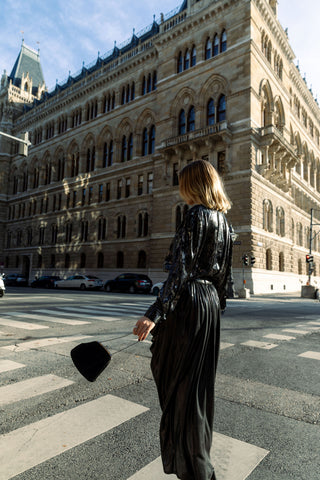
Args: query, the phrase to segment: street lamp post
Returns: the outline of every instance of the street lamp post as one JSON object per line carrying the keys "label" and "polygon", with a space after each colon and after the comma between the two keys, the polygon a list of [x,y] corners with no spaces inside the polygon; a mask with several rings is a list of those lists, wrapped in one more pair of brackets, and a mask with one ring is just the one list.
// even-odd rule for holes
{"label": "street lamp post", "polygon": [[[231,258],[230,271],[228,279],[227,288],[227,298],[235,298],[234,280],[233,277],[232,260],[232,256]],[[229,226],[230,235],[233,244],[236,239],[237,239],[238,235],[238,234],[235,233],[233,228],[231,224]]]}

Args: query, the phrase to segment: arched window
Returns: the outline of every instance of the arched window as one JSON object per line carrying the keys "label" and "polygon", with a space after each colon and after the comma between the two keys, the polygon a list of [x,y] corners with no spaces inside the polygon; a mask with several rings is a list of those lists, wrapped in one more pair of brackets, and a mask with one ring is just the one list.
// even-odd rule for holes
{"label": "arched window", "polygon": [[212,43],[210,38],[208,38],[206,42],[205,49],[205,59],[207,60],[211,58],[212,52]]}
{"label": "arched window", "polygon": [[278,207],[276,213],[276,231],[277,235],[279,235],[283,237],[285,236],[285,215],[284,210],[282,207]]}
{"label": "arched window", "polygon": [[133,134],[131,133],[129,137],[128,144],[128,150],[127,159],[130,160],[133,158]]}
{"label": "arched window", "polygon": [[108,154],[108,146],[107,142],[104,143],[103,154],[103,168],[106,168],[108,165],[108,159],[109,161]]}
{"label": "arched window", "polygon": [[144,250],[140,250],[138,254],[138,261],[137,268],[146,268],[146,252]]}
{"label": "arched window", "polygon": [[186,124],[185,111],[183,110],[181,110],[179,116],[179,124],[178,128],[179,132],[179,135],[182,135],[186,133]]}
{"label": "arched window", "polygon": [[111,140],[109,146],[108,164],[108,166],[111,166],[113,163],[113,156],[114,152],[113,145],[113,140]]}
{"label": "arched window", "polygon": [[269,232],[273,232],[273,211],[272,204],[270,200],[264,200],[263,205],[263,229]]}
{"label": "arched window", "polygon": [[103,268],[104,266],[104,256],[102,252],[98,252],[97,259],[97,268]]}
{"label": "arched window", "polygon": [[132,82],[131,87],[131,101],[135,99],[135,84],[136,83]]}
{"label": "arched window", "polygon": [[207,125],[214,125],[215,121],[215,108],[214,101],[211,97],[207,105]]}
{"label": "arched window", "polygon": [[152,80],[151,73],[148,74],[147,85],[147,93],[151,92],[152,88]]}
{"label": "arched window", "polygon": [[143,218],[141,213],[139,213],[138,220],[138,237],[141,237],[142,236],[143,224]]}
{"label": "arched window", "polygon": [[123,136],[122,141],[121,159],[122,163],[123,162],[127,161],[127,141],[126,136]]}
{"label": "arched window", "polygon": [[142,156],[144,156],[148,155],[148,131],[146,127],[143,131],[142,140]]}
{"label": "arched window", "polygon": [[224,94],[221,94],[218,103],[218,122],[224,121],[226,118],[226,98]]}
{"label": "arched window", "polygon": [[196,48],[197,47],[193,46],[191,52],[191,67],[192,67],[196,65]]}
{"label": "arched window", "polygon": [[142,95],[145,95],[146,93],[146,79],[144,75],[142,83]]}
{"label": "arched window", "polygon": [[220,50],[222,52],[223,52],[227,50],[227,35],[225,30],[224,29],[221,35]]}
{"label": "arched window", "polygon": [[80,257],[80,268],[85,268],[86,264],[86,257],[85,253],[82,253]]}
{"label": "arched window", "polygon": [[272,270],[272,254],[271,249],[267,249],[266,252],[266,269],[268,270]]}
{"label": "arched window", "polygon": [[188,132],[196,130],[195,129],[195,110],[194,106],[191,106],[189,110],[187,121],[187,130]]}
{"label": "arched window", "polygon": [[217,34],[214,36],[213,47],[213,56],[217,56],[219,53],[219,45],[220,43],[218,35]]}
{"label": "arched window", "polygon": [[149,221],[149,217],[148,213],[145,213],[144,218],[143,232],[143,236],[147,236],[148,235]]}
{"label": "arched window", "polygon": [[301,246],[303,246],[303,228],[301,223],[300,222],[296,224],[297,232],[296,240],[298,245]]}
{"label": "arched window", "polygon": [[184,70],[185,70],[189,69],[190,65],[190,52],[188,48],[185,53],[184,60]]}
{"label": "arched window", "polygon": [[153,72],[152,85],[152,90],[156,90],[157,88],[157,72],[155,71]]}
{"label": "arched window", "polygon": [[124,105],[125,104],[126,94],[125,87],[122,88],[121,101],[121,105]]}
{"label": "arched window", "polygon": [[122,251],[118,251],[117,254],[117,262],[116,264],[117,268],[123,268],[124,266],[124,255]]}
{"label": "arched window", "polygon": [[126,92],[126,103],[129,103],[130,99],[130,85],[127,85]]}
{"label": "arched window", "polygon": [[153,154],[155,150],[155,127],[156,126],[152,125],[149,132],[149,143],[148,152],[149,154]]}
{"label": "arched window", "polygon": [[183,56],[181,51],[180,50],[178,57],[177,68],[177,72],[180,73],[183,71]]}

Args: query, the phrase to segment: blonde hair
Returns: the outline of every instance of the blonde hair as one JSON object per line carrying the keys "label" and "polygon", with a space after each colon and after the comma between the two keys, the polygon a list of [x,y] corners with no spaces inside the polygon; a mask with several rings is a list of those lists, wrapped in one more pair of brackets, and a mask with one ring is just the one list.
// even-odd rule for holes
{"label": "blonde hair", "polygon": [[221,178],[212,164],[204,160],[195,160],[184,167],[179,174],[179,187],[181,196],[188,202],[192,204],[201,204],[208,208],[217,210],[225,213],[231,208],[231,204],[225,192]]}

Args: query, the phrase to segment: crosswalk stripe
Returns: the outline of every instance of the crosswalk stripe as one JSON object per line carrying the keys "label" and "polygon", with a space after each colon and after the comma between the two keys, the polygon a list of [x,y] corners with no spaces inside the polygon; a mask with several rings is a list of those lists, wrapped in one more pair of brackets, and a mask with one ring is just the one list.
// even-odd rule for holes
{"label": "crosswalk stripe", "polygon": [[242,345],[258,348],[265,349],[267,350],[272,349],[278,346],[278,344],[274,344],[266,342],[257,341],[251,340],[250,340],[240,344]]}
{"label": "crosswalk stripe", "polygon": [[314,321],[310,321],[306,323],[308,324],[318,326],[319,326],[320,329],[320,322]]}
{"label": "crosswalk stripe", "polygon": [[312,331],[316,331],[320,330],[320,326],[318,327],[309,326],[305,324],[301,325],[296,325],[296,327],[298,327],[307,328],[310,332]]}
{"label": "crosswalk stripe", "polygon": [[[264,449],[236,439],[214,432],[211,451],[211,459],[214,466],[217,478],[222,479],[245,480],[249,475],[259,464],[269,452]],[[163,472],[161,457],[159,457],[150,463],[130,477],[128,480],[148,480],[152,479],[161,480],[165,480],[168,478],[176,478],[176,475],[168,475]]]}
{"label": "crosswalk stripe", "polygon": [[[38,309],[40,310],[35,310],[39,313],[43,313],[54,316],[56,315],[59,316],[69,316],[79,318],[84,318],[88,317],[89,320],[97,320],[110,321],[110,317],[104,316],[95,316],[83,311],[79,309],[79,313],[65,312],[61,312],[56,310]],[[114,319],[114,317],[111,318]]]}
{"label": "crosswalk stripe", "polygon": [[12,384],[0,387],[0,407],[15,402],[28,399],[33,397],[59,389],[70,385],[74,383],[73,381],[56,376],[56,375],[50,374],[29,379]]}
{"label": "crosswalk stripe", "polygon": [[299,355],[297,355],[301,357],[313,359],[320,360],[320,352],[308,351]]}
{"label": "crosswalk stripe", "polygon": [[267,338],[279,340],[283,340],[286,341],[296,339],[296,337],[286,335],[276,334],[271,334],[273,333],[265,335],[262,337]]}
{"label": "crosswalk stripe", "polygon": [[1,347],[2,350],[8,350],[16,352],[26,351],[32,349],[36,348],[40,348],[52,345],[82,340],[91,336],[87,336],[82,335],[78,336],[60,337],[61,338],[54,337],[48,338],[35,340]]}
{"label": "crosswalk stripe", "polygon": [[9,318],[0,317],[0,324],[5,326],[9,326],[14,328],[28,330],[34,330],[50,328],[47,326],[45,326],[32,323],[16,321]]}
{"label": "crosswalk stripe", "polygon": [[[77,307],[65,307],[64,306],[65,314],[70,315],[76,315],[76,313],[70,313],[73,312],[79,312],[79,314],[83,315],[85,314],[91,317],[93,314],[97,314],[98,313],[106,317],[110,315],[130,317],[134,316],[135,317],[140,314],[141,316],[142,312],[141,310],[134,312],[129,312],[126,309],[112,308],[100,310],[95,310],[91,309],[87,311],[83,312],[82,307],[81,308]],[[97,318],[99,317],[94,317]]]}
{"label": "crosswalk stripe", "polygon": [[0,463],[2,472],[1,480],[7,480],[35,466],[110,430],[131,419],[147,411],[148,408],[112,395],[107,395],[97,399],[26,426],[0,436]]}
{"label": "crosswalk stripe", "polygon": [[[8,314],[17,317],[29,318],[32,319],[39,320],[56,323],[71,325],[75,325],[90,324],[90,322],[77,320],[73,320],[65,318],[60,318],[47,316],[45,317],[42,315],[35,314],[29,313],[11,312]],[[43,327],[37,327],[40,328],[50,328],[45,326]],[[0,325],[1,323],[1,318],[0,320]],[[22,322],[18,322],[16,323],[20,323]]]}
{"label": "crosswalk stripe", "polygon": [[292,328],[293,329],[289,328],[288,328],[286,329],[281,330],[284,332],[292,333],[303,334],[307,334],[311,332],[308,330],[300,330]]}
{"label": "crosswalk stripe", "polygon": [[[63,307],[58,307],[58,308],[66,310],[81,310],[83,309],[91,311],[101,312],[107,313],[112,310],[113,311],[129,312],[128,311],[128,309],[121,306],[118,307],[114,305],[100,306],[95,306],[97,305],[91,306],[86,305],[82,306],[81,304],[81,308],[79,307],[71,307],[67,306]],[[130,310],[133,310],[138,312],[143,311],[143,308],[139,307],[131,307]]]}
{"label": "crosswalk stripe", "polygon": [[0,373],[1,373],[17,369],[25,367],[26,366],[20,363],[5,359],[0,359]]}
{"label": "crosswalk stripe", "polygon": [[225,342],[221,342],[220,345],[220,350],[222,350],[230,347],[234,345],[234,344],[229,343]]}

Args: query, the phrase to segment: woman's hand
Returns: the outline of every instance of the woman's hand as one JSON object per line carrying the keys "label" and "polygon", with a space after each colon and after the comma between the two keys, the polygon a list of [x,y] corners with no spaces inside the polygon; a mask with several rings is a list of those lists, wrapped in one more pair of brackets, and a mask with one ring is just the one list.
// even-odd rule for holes
{"label": "woman's hand", "polygon": [[133,334],[138,336],[138,340],[141,341],[145,340],[149,334],[152,329],[154,328],[155,324],[154,322],[147,318],[148,317],[142,316],[137,322],[133,330]]}

